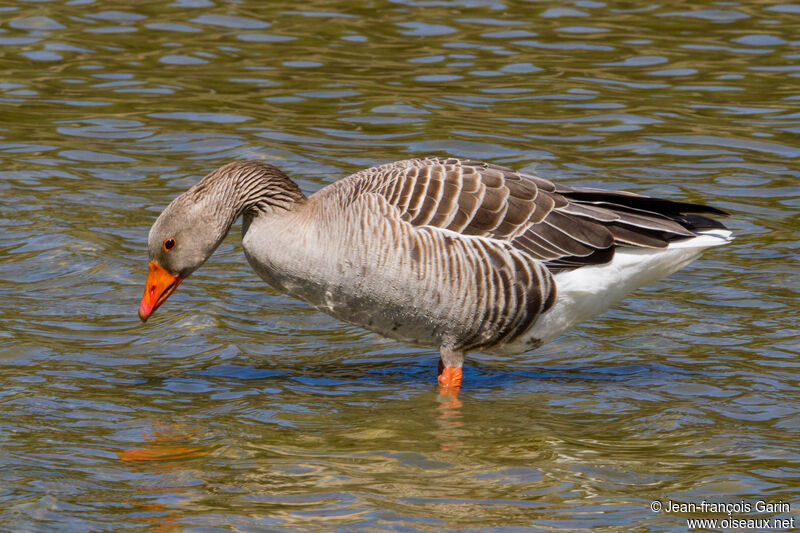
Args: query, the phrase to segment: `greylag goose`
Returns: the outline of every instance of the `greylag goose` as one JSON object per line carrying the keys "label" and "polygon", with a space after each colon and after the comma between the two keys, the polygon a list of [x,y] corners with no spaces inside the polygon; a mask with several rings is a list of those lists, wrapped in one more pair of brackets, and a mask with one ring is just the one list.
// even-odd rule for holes
{"label": "greylag goose", "polygon": [[459,389],[464,355],[471,350],[513,355],[533,349],[602,311],[638,287],[668,275],[696,259],[705,248],[729,242],[731,234],[721,223],[700,214],[725,215],[724,211],[712,207],[616,191],[560,185],[534,175],[483,162],[433,157],[390,163],[362,170],[307,197],[280,169],[260,161],[235,161],[215,170],[169,204],[152,226],[148,241],[149,271],[138,315],[145,322],[185,279],[210,257],[239,217],[243,216],[242,243],[248,262],[268,284],[337,318],[394,339],[418,345],[439,347],[440,355],[438,383],[445,389]]}

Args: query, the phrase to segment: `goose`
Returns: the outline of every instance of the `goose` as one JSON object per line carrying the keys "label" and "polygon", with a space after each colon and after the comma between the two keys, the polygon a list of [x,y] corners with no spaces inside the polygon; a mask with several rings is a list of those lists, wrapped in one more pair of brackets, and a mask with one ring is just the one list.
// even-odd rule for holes
{"label": "goose", "polygon": [[494,354],[519,354],[536,348],[610,307],[636,288],[671,274],[697,258],[704,249],[731,241],[731,232],[721,223],[705,215],[728,215],[714,207],[618,191],[561,185],[535,175],[484,162],[450,158],[430,157],[388,163],[359,171],[308,196],[283,172],[267,162],[254,160],[234,161],[216,169],[175,199],[163,211],[150,229],[148,240],[148,275],[138,314],[145,322],[181,284],[212,255],[237,219],[242,216],[242,246],[249,264],[269,285],[339,319],[402,342],[438,348],[440,354],[438,379],[440,390],[459,391],[465,353],[476,350]]}

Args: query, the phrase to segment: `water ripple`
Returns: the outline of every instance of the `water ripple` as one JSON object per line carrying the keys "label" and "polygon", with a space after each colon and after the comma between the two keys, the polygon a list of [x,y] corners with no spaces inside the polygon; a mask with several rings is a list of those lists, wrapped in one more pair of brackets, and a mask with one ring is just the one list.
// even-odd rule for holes
{"label": "water ripple", "polygon": [[[284,8],[252,1],[226,5],[190,0],[170,4],[24,3],[0,9],[3,79],[0,83],[0,198],[0,294],[2,298],[0,418],[0,528],[16,531],[154,529],[386,530],[577,529],[684,531],[684,516],[651,513],[649,501],[798,501],[798,329],[794,315],[800,286],[797,264],[800,198],[794,5],[732,2],[706,9],[687,2],[616,7],[590,1],[568,6],[481,2],[382,2],[370,8],[330,2]],[[234,234],[146,326],[137,321],[148,228],[163,206],[207,172],[230,159],[253,158],[275,162],[310,192],[368,165],[427,153],[487,159],[572,184],[608,187],[714,204],[729,211],[736,240],[536,352],[507,358],[473,354],[459,401],[435,394],[435,352],[388,341],[330,318],[265,286],[247,266]]]}

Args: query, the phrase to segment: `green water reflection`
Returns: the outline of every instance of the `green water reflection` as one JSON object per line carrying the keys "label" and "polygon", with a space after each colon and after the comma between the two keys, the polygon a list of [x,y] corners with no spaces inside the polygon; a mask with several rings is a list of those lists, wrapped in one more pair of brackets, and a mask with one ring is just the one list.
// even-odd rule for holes
{"label": "green water reflection", "polygon": [[[193,530],[358,530],[429,531],[501,528],[524,530],[685,531],[691,514],[652,513],[650,501],[791,502],[790,513],[741,515],[800,519],[797,295],[800,284],[797,257],[800,206],[797,5],[769,2],[639,4],[622,2],[308,2],[301,4],[194,1],[134,4],[99,2],[21,2],[0,7],[0,298],[0,403],[0,529],[15,531]],[[713,204],[729,211],[737,240],[537,352],[506,358],[473,355],[458,404],[435,393],[436,353],[387,341],[329,318],[264,286],[246,264],[234,234],[146,326],[135,315],[144,279],[146,231],[163,206],[206,172],[232,159],[263,158],[285,169],[308,193],[367,165],[428,154],[466,156],[524,169],[561,182],[624,189]]]}

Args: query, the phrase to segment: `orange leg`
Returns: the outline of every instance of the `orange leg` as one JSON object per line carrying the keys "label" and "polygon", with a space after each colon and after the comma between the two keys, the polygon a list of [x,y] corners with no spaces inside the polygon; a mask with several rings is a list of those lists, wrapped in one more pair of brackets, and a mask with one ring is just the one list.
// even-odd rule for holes
{"label": "orange leg", "polygon": [[461,366],[445,366],[445,364],[440,358],[438,376],[437,380],[439,385],[438,389],[439,393],[455,397],[457,397],[462,380],[462,370]]}

